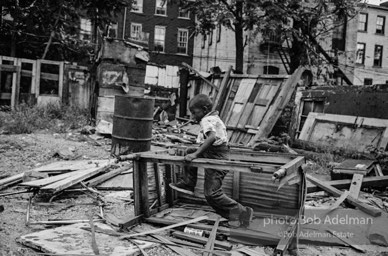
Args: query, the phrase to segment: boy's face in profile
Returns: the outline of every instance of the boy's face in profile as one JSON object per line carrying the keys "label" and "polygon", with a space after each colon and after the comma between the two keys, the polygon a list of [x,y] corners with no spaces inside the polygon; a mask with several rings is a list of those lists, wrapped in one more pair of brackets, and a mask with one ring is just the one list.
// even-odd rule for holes
{"label": "boy's face in profile", "polygon": [[201,120],[206,114],[204,110],[205,109],[197,108],[190,108],[190,111],[192,115],[192,118],[198,122],[202,121]]}

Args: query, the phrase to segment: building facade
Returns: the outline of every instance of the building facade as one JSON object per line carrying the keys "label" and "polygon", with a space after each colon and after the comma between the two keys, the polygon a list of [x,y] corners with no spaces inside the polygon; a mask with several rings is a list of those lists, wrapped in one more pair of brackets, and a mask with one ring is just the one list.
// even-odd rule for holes
{"label": "building facade", "polygon": [[[229,66],[235,66],[236,51],[235,42],[235,36],[234,31],[223,26],[219,25],[211,32],[205,35],[197,35],[194,39],[193,62],[193,67],[199,70],[207,72],[213,67],[217,66],[222,70],[227,70]],[[261,34],[254,33],[253,31],[245,31],[244,37],[246,41],[244,51],[244,64],[243,73],[252,74],[288,74],[276,48],[281,46],[279,45],[274,45],[274,41],[272,41]],[[275,43],[278,44],[279,40]]]}
{"label": "building facade", "polygon": [[194,28],[194,15],[180,8],[179,3],[175,1],[149,0],[135,0],[131,9],[127,8],[117,20],[117,37],[126,40],[139,44],[146,43],[148,47],[150,55],[150,61],[160,65],[180,65],[183,61],[192,66],[193,38],[191,35]]}
{"label": "building facade", "polygon": [[388,83],[388,30],[386,25],[388,14],[388,7],[373,5],[367,5],[366,7],[360,10],[356,18],[349,20],[346,27],[345,47],[345,51],[343,55],[340,55],[339,62],[340,66],[353,83],[355,85],[361,85],[384,84]]}

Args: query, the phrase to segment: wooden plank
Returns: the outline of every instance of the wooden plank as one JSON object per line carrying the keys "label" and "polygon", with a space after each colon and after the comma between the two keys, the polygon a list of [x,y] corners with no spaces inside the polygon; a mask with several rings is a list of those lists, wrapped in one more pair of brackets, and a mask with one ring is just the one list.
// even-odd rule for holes
{"label": "wooden plank", "polygon": [[16,106],[18,105],[20,90],[20,67],[17,67],[17,68],[16,72],[14,72],[12,80],[11,99],[11,109],[15,110]]}
{"label": "wooden plank", "polygon": [[40,78],[42,79],[55,81],[59,81],[59,74],[55,74],[49,73],[41,72],[41,74]]}
{"label": "wooden plank", "polygon": [[[299,138],[304,141],[316,143],[322,146],[325,146],[333,148],[343,148],[360,152],[366,151],[371,145],[377,148],[386,149],[388,142],[388,120],[384,119],[357,117],[358,116],[339,115],[319,113],[310,112],[303,127]],[[331,137],[330,141],[326,139],[328,133]],[[338,125],[340,125],[341,129],[337,131]]]}
{"label": "wooden plank", "polygon": [[364,175],[360,174],[354,174],[353,177],[351,185],[349,191],[349,195],[356,199],[358,198],[361,187],[362,182]]}
{"label": "wooden plank", "polygon": [[214,110],[221,112],[222,108],[223,108],[228,90],[228,84],[232,69],[232,66],[229,66],[228,69],[223,77],[222,81],[220,85],[220,88],[214,101],[213,107],[213,111]]}
{"label": "wooden plank", "polygon": [[124,174],[120,174],[101,183],[96,186],[97,189],[102,190],[116,190],[114,191],[121,190],[133,190],[133,173],[126,173]]}
{"label": "wooden plank", "polygon": [[[177,246],[166,244],[167,247],[174,251],[179,255],[184,256],[196,256],[196,254],[195,254],[190,251]],[[152,236],[162,242],[166,243],[170,243],[174,244],[173,242],[166,238],[162,236],[158,235],[154,235]]]}
{"label": "wooden plank", "polygon": [[350,247],[358,251],[365,253],[366,251],[366,250],[359,246],[354,242],[347,238],[338,234],[338,232],[333,231],[329,229],[326,229],[326,231],[335,236],[340,240]]}
{"label": "wooden plank", "polygon": [[[238,237],[242,239],[246,238],[249,239],[256,239],[257,243],[263,242],[263,243],[267,242],[272,244],[279,242],[279,236],[271,234],[267,232],[259,230],[254,231],[249,229],[231,229],[226,227],[218,226],[218,232],[225,235],[229,237],[233,236],[234,237]],[[174,224],[179,223],[179,221],[160,218],[152,217],[144,219],[148,223],[160,225],[170,225]],[[187,226],[198,229],[203,230],[211,231],[213,227],[209,225],[197,223],[187,225]]]}
{"label": "wooden plank", "polygon": [[[361,188],[370,187],[388,187],[388,176],[379,176],[377,177],[365,177],[361,185]],[[348,189],[353,181],[350,179],[345,179],[343,180],[339,180],[327,181],[326,184],[334,187],[338,189]],[[311,193],[320,191],[324,190],[322,188],[316,185],[310,183],[310,184],[307,185],[307,193]]]}
{"label": "wooden plank", "polygon": [[171,225],[156,229],[148,231],[146,231],[134,234],[125,235],[120,238],[125,239],[132,238],[134,237],[141,236],[158,233],[166,230],[173,229],[179,227],[186,226],[186,225],[202,221],[208,219],[208,216],[202,216],[194,219],[189,220],[177,223]]}
{"label": "wooden plank", "polygon": [[141,205],[141,193],[140,166],[140,162],[136,160],[133,163],[133,188],[135,192],[134,195],[134,212],[135,216],[138,216],[143,215]]}
{"label": "wooden plank", "polygon": [[[192,242],[201,244],[202,245],[206,245],[209,239],[205,237],[203,237],[196,235],[192,235],[184,232],[178,231],[176,231],[172,233],[172,237],[173,236],[180,239],[187,240]],[[220,248],[227,250],[231,250],[233,246],[230,243],[222,241],[215,240],[214,242],[214,246]]]}
{"label": "wooden plank", "polygon": [[345,190],[342,195],[338,198],[334,204],[329,207],[329,212],[334,210],[340,206],[346,199],[349,195],[349,191]]}
{"label": "wooden plank", "polygon": [[211,86],[211,87],[217,91],[218,89],[218,87],[217,87],[212,83],[204,77],[196,70],[192,67],[186,63],[182,62],[182,65],[195,73],[207,84]]}
{"label": "wooden plank", "polygon": [[233,185],[232,190],[233,188],[232,194],[232,198],[235,200],[239,201],[240,199],[240,172],[234,172],[233,175]]}
{"label": "wooden plank", "polygon": [[80,182],[97,174],[103,172],[108,168],[109,168],[109,164],[108,163],[104,165],[99,167],[92,168],[88,170],[82,171],[82,173],[76,175],[57,182],[48,185],[41,188],[42,193],[43,192],[50,193],[57,193],[74,185]]}
{"label": "wooden plank", "polygon": [[51,184],[69,177],[71,177],[83,172],[81,169],[80,171],[78,171],[70,172],[54,176],[42,179],[26,182],[19,184],[20,186],[39,187],[37,188],[42,187]]}
{"label": "wooden plank", "polygon": [[384,176],[382,169],[379,163],[377,163],[376,162],[375,167],[376,176]]}
{"label": "wooden plank", "polygon": [[14,65],[4,64],[0,64],[0,72],[17,72],[19,68],[18,66]]}
{"label": "wooden plank", "polygon": [[148,177],[147,166],[147,162],[143,161],[139,161],[138,167],[139,173],[139,178],[140,190],[134,192],[140,193],[140,201],[141,205],[140,206],[141,212],[145,217],[149,217],[150,215],[149,194]]}
{"label": "wooden plank", "polygon": [[279,117],[281,113],[284,108],[288,103],[294,91],[301,76],[305,69],[304,67],[299,67],[292,75],[284,84],[281,88],[276,98],[269,108],[260,124],[260,128],[258,132],[252,140],[255,141],[262,137],[266,137],[271,133],[272,129]]}
{"label": "wooden plank", "polygon": [[[347,196],[347,202],[363,211],[364,212],[374,217],[382,216],[381,215],[381,211],[366,204],[351,196]],[[340,197],[342,194],[342,192],[334,187],[326,184],[326,183],[310,175],[306,174],[306,177],[309,181],[335,196]]]}
{"label": "wooden plank", "polygon": [[145,160],[155,162],[170,164],[178,165],[182,166],[190,164],[190,166],[200,167],[205,168],[211,168],[224,170],[227,165],[229,171],[252,172],[252,170],[272,173],[277,170],[276,166],[263,165],[252,163],[248,163],[236,161],[221,160],[215,159],[211,159],[201,158],[195,159],[189,163],[185,162],[184,157],[182,156],[158,155],[146,152],[139,154],[139,157]]}
{"label": "wooden plank", "polygon": [[163,202],[162,203],[161,185],[160,172],[159,167],[157,163],[154,163],[153,168],[154,166],[154,171],[155,181],[156,189],[158,204],[160,206],[162,206]]}
{"label": "wooden plank", "polygon": [[[220,217],[218,217],[215,222],[211,232],[209,236],[208,240],[205,246],[205,250],[213,250],[214,248],[214,244],[216,237],[217,231],[220,221]],[[210,256],[214,254],[207,252],[206,252],[202,255],[206,256]]]}
{"label": "wooden plank", "polygon": [[100,184],[105,181],[116,176],[125,171],[127,171],[131,169],[129,166],[124,166],[126,167],[123,167],[111,170],[106,173],[95,178],[91,180],[85,182],[85,186],[86,185],[90,187],[94,187],[99,184]]}

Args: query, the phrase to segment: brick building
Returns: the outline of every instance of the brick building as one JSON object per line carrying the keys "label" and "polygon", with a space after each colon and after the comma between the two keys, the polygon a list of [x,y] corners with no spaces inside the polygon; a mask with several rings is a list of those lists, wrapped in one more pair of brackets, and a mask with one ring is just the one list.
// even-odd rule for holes
{"label": "brick building", "polygon": [[117,33],[117,37],[129,41],[140,44],[145,42],[148,44],[151,60],[151,62],[163,65],[180,65],[183,61],[192,65],[193,39],[191,36],[194,26],[194,15],[181,9],[176,1],[148,0],[135,0],[132,9],[128,9],[124,10],[122,16],[117,19]]}
{"label": "brick building", "polygon": [[388,32],[386,22],[388,15],[388,7],[373,5],[367,5],[366,7],[360,10],[356,18],[349,20],[346,27],[345,46],[345,53],[339,56],[340,67],[343,69],[354,85],[384,84],[388,82]]}

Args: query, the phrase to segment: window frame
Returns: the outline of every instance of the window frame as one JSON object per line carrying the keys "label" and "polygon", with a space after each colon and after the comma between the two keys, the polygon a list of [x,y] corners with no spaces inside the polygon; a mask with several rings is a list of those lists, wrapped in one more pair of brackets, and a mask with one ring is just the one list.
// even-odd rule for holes
{"label": "window frame", "polygon": [[[189,34],[189,30],[184,28],[178,28],[177,43],[177,53],[180,54],[188,55],[188,50]],[[186,40],[185,44],[186,44],[185,48],[185,52],[183,53],[184,52],[179,52],[179,49],[182,47],[179,47],[180,42],[181,43],[179,39],[180,39],[180,32],[186,32]]]}
{"label": "window frame", "polygon": [[[131,12],[138,13],[143,13],[143,2],[144,4],[143,0],[133,0],[134,2],[136,1],[137,3],[136,5],[132,4]],[[138,10],[133,9],[134,6],[137,6],[138,8]],[[141,2],[141,5],[138,4],[138,2]]]}
{"label": "window frame", "polygon": [[[378,15],[376,19],[376,29],[375,33],[380,35],[384,35],[385,33],[385,16],[379,15]],[[381,26],[381,31],[382,32],[378,32],[378,26],[380,26],[378,23],[379,18],[382,18],[383,22]]]}
{"label": "window frame", "polygon": [[[373,67],[382,67],[382,63],[383,51],[383,45],[377,45],[376,43],[374,51],[373,63]],[[379,59],[377,59],[378,61],[377,65],[376,62],[376,52],[377,48],[381,48],[381,51]]]}
{"label": "window frame", "polygon": [[[165,47],[166,31],[166,27],[164,26],[155,26],[154,31],[154,47],[153,47],[155,52],[165,53],[166,51]],[[163,45],[163,49],[162,51],[154,49],[156,48],[156,43],[157,41],[161,41],[160,39],[156,39],[156,33],[157,29],[163,29],[164,31]]]}
{"label": "window frame", "polygon": [[360,25],[361,21],[360,18],[359,19],[358,22],[358,31],[367,32],[368,24],[368,13],[361,13],[363,12],[359,13],[359,16],[360,17],[362,16],[360,15],[365,15],[364,29],[360,29]]}
{"label": "window frame", "polygon": [[183,8],[179,7],[178,8],[178,19],[185,19],[189,20],[190,18],[190,14],[191,14],[189,10],[184,11],[184,13],[187,13],[187,16],[181,16],[182,11],[183,13]]}
{"label": "window frame", "polygon": [[[365,61],[366,49],[366,43],[357,42],[356,55],[356,64],[363,65],[365,65]],[[363,45],[363,54],[361,63],[359,62],[357,62],[358,51],[359,49],[358,50],[358,45]]]}
{"label": "window frame", "polygon": [[[131,22],[130,25],[130,39],[137,40],[141,39],[140,38],[140,34],[142,33],[142,25],[141,23]],[[138,37],[133,37],[133,28],[136,27],[140,27],[140,31],[138,31]]]}
{"label": "window frame", "polygon": [[[162,3],[162,0],[156,0],[155,3],[155,11],[154,15],[167,17],[167,1],[164,2],[163,6],[158,6],[158,2],[161,3]],[[160,8],[163,9],[164,9],[164,14],[157,13]]]}
{"label": "window frame", "polygon": [[[79,36],[80,40],[87,42],[91,42],[93,33],[93,25],[91,19],[81,17],[80,20],[80,24],[79,28],[80,28]],[[86,39],[83,37],[86,35],[87,35],[91,38]],[[88,26],[90,26],[90,30],[84,28]]]}

